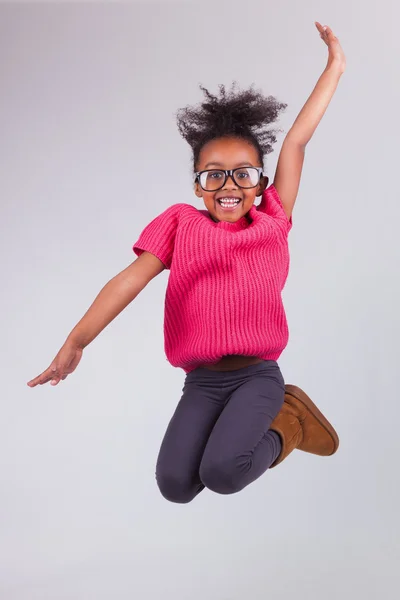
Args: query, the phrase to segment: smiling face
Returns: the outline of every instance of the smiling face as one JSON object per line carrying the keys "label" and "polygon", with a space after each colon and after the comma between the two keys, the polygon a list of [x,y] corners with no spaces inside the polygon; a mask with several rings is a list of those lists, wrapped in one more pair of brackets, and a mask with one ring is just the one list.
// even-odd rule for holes
{"label": "smiling face", "polygon": [[[195,183],[195,192],[198,197],[202,198],[206,207],[214,221],[222,221],[235,222],[247,214],[254,203],[255,198],[262,194],[268,183],[268,177],[262,177],[257,187],[244,189],[238,186],[231,177],[228,177],[223,187],[216,191],[205,191],[199,183]],[[198,171],[213,169],[220,169],[229,170],[240,167],[262,167],[257,149],[249,142],[239,138],[226,137],[213,140],[203,146],[196,166]]]}

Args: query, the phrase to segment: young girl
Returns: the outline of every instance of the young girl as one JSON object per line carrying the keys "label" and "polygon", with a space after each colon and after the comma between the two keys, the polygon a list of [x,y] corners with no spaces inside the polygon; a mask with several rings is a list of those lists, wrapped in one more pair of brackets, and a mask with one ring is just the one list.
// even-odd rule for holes
{"label": "young girl", "polygon": [[[48,369],[27,384],[31,387],[48,382],[55,386],[75,370],[87,345],[164,269],[170,270],[165,302],[165,353],[171,365],[182,368],[186,374],[182,396],[162,442],[156,469],[157,482],[163,496],[173,502],[188,503],[205,487],[222,494],[237,492],[279,463],[294,449],[327,456],[337,451],[339,440],[335,430],[303,391],[285,384],[277,361],[288,340],[288,330],[281,298],[289,267],[288,234],[292,225],[291,216],[298,190],[306,146],[325,112],[345,68],[345,57],[338,41],[330,28],[315,24],[328,48],[328,63],[315,88],[284,140],[273,185],[268,186],[268,177],[263,174],[263,156],[270,152],[276,139],[274,131],[267,128],[286,106],[253,90],[239,91],[234,86],[228,94],[222,85],[219,98],[202,88],[207,99],[198,107],[181,109],[178,114],[178,128],[193,150],[195,194],[204,201],[206,211],[183,203],[170,206],[144,229],[133,248],[138,258],[104,287],[87,312],[71,333]],[[256,196],[261,196],[260,205],[254,205]]]}

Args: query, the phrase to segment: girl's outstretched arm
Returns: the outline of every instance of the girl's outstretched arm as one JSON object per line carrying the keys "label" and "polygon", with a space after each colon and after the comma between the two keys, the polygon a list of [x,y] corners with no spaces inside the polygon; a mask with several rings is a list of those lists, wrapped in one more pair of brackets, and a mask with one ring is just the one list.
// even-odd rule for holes
{"label": "girl's outstretched arm", "polygon": [[334,94],[341,76],[345,70],[346,64],[345,56],[338,39],[328,26],[323,26],[317,22],[316,26],[322,39],[328,47],[328,62],[313,91],[287,134],[281,149],[277,166],[274,183],[282,202],[286,215],[290,218],[297,196],[305,154],[305,148],[314,133],[324,114]]}
{"label": "girl's outstretched arm", "polygon": [[165,266],[157,257],[148,252],[144,252],[134,262],[108,282],[99,293],[88,310],[69,335],[66,341],[48,368],[35,378],[28,382],[29,388],[49,382],[53,385],[56,385],[74,371],[80,362],[84,348],[95,339],[104,328],[139,294],[152,279],[163,271]]}

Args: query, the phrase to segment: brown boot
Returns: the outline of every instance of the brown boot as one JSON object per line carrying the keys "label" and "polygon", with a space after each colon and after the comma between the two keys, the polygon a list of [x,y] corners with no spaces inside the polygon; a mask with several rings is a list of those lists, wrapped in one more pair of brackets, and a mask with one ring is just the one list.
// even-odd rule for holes
{"label": "brown boot", "polygon": [[282,452],[270,468],[277,466],[282,461],[296,448],[303,451],[323,456],[330,456],[337,451],[339,444],[338,435],[332,426],[307,395],[298,387],[291,385],[286,385],[285,401],[281,410],[272,423],[270,429],[276,431],[280,436],[282,444]]}

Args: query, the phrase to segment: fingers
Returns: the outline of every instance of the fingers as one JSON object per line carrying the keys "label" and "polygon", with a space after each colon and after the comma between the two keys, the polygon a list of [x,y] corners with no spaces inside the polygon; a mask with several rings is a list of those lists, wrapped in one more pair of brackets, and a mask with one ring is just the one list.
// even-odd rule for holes
{"label": "fingers", "polygon": [[54,374],[54,372],[49,368],[40,375],[28,382],[28,386],[33,387],[46,383],[51,380]]}
{"label": "fingers", "polygon": [[320,33],[323,33],[324,30],[322,25],[318,22],[315,22],[315,24],[317,28]]}
{"label": "fingers", "polygon": [[82,356],[83,349],[67,347],[63,347],[54,359],[50,366],[42,374],[28,382],[28,387],[34,387],[38,385],[42,385],[49,382],[53,386],[58,385],[59,382],[65,380],[69,374],[73,372],[79,363]]}
{"label": "fingers", "polygon": [[70,374],[69,371],[67,372],[62,371],[61,373],[56,370],[55,374],[53,371],[53,375],[51,380],[50,383],[53,386],[57,386],[60,381],[64,381],[68,376]]}
{"label": "fingers", "polygon": [[337,39],[332,30],[329,26],[326,25],[322,26],[319,22],[315,22],[315,24],[320,34],[321,39],[327,43],[337,40]]}
{"label": "fingers", "polygon": [[61,372],[55,365],[51,365],[48,369],[45,370],[42,374],[28,382],[28,387],[34,387],[38,385],[42,385],[49,382],[53,385],[57,385],[60,380],[64,380],[69,373],[65,374],[63,370]]}
{"label": "fingers", "polygon": [[328,35],[328,30],[327,26],[320,26],[319,30],[321,39],[327,43]]}
{"label": "fingers", "polygon": [[334,34],[332,30],[329,26],[326,26],[325,31],[326,36],[329,41],[333,41],[338,39]]}

